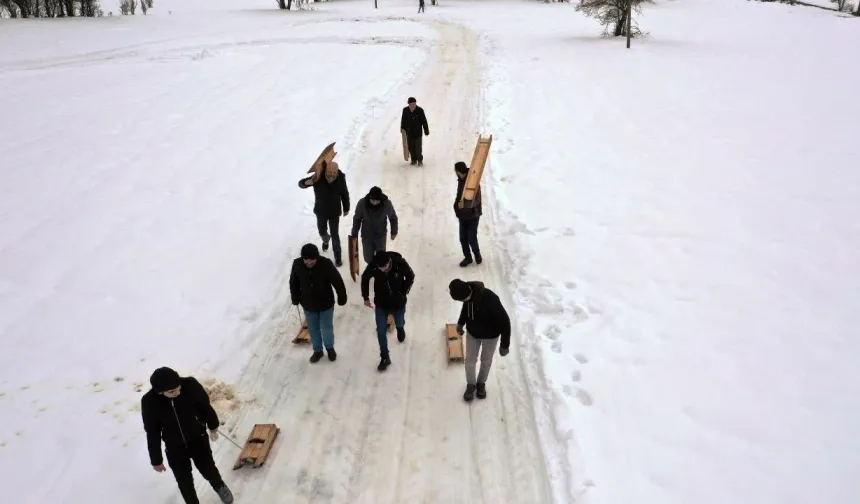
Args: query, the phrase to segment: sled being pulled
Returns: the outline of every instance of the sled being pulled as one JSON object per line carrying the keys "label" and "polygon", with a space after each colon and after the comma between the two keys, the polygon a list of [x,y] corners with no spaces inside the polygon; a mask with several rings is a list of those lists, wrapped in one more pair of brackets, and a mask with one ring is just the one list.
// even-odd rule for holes
{"label": "sled being pulled", "polygon": [[279,428],[274,424],[255,424],[245,444],[244,448],[237,459],[233,467],[233,471],[242,467],[247,463],[253,463],[253,468],[258,468],[264,464],[273,446],[275,440],[279,432]]}
{"label": "sled being pulled", "polygon": [[488,137],[483,137],[479,136],[477,142],[471,163],[465,181],[465,186],[458,204],[460,208],[471,208],[478,193],[478,189],[480,184],[492,141],[492,134]]}
{"label": "sled being pulled", "polygon": [[322,162],[325,161],[326,163],[331,162],[337,153],[334,149],[336,142],[332,142],[332,143],[325,147],[321,153],[308,171],[307,173],[309,174],[313,173],[316,179],[320,178],[322,171]]}
{"label": "sled being pulled", "polygon": [[447,353],[449,363],[453,361],[464,361],[465,352],[464,351],[463,337],[457,332],[457,324],[446,324],[445,330]]}

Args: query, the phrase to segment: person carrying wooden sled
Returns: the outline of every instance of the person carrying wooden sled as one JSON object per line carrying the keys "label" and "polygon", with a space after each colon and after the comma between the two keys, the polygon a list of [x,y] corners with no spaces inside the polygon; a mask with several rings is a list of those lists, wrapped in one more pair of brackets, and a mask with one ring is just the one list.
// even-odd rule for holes
{"label": "person carrying wooden sled", "polygon": [[300,180],[298,186],[303,189],[310,187],[314,188],[315,202],[313,211],[316,216],[318,233],[322,239],[322,250],[327,252],[331,240],[336,267],[342,266],[342,251],[339,233],[339,221],[341,216],[347,217],[350,207],[350,197],[345,175],[339,168],[339,164],[333,161],[327,163],[324,159],[322,163],[323,177],[311,176]]}
{"label": "person carrying wooden sled", "polygon": [[[408,294],[414,282],[415,276],[413,270],[401,254],[391,251],[379,251],[365,269],[361,278],[361,291],[365,306],[375,309],[375,320],[381,360],[377,368],[378,371],[384,371],[391,363],[389,353],[387,335],[389,314],[393,316],[399,342],[403,342],[406,336],[405,327],[405,313]],[[369,293],[369,282],[374,279],[374,304],[371,304]]]}
{"label": "person carrying wooden sled", "polygon": [[418,106],[415,97],[408,97],[408,106],[403,108],[401,119],[401,131],[406,133],[407,139],[407,145],[411,160],[411,165],[423,166],[423,150],[422,145],[423,139],[422,134],[429,137],[429,128],[425,113],[423,108]]}
{"label": "person carrying wooden sled", "polygon": [[457,180],[457,188],[454,206],[454,211],[459,223],[459,238],[464,258],[459,264],[463,268],[473,263],[472,255],[474,254],[474,262],[481,265],[482,261],[477,235],[478,226],[482,212],[481,185],[478,186],[475,198],[467,205],[460,201],[464,190],[467,176],[469,169],[465,162],[459,161],[454,164]]}
{"label": "person carrying wooden sled", "polygon": [[[173,474],[186,504],[199,504],[192,473],[192,461],[202,475],[217,493],[223,503],[230,504],[234,501],[232,493],[223,480],[213,458],[210,442],[218,439],[219,418],[204,387],[194,377],[182,377],[172,368],[162,367],[155,370],[150,377],[151,389],[141,398],[141,409],[150,462],[156,472],[165,472],[161,445],[162,439],[165,445],[167,462]],[[207,426],[209,430],[208,439],[206,431]]]}
{"label": "person carrying wooden sled", "polygon": [[[476,394],[479,399],[486,399],[486,384],[496,347],[499,346],[499,354],[503,357],[509,353],[511,326],[510,319],[497,294],[484,286],[482,282],[476,281],[466,282],[460,279],[453,279],[449,285],[449,292],[452,299],[463,303],[457,325],[458,334],[463,335],[465,326],[466,349],[465,368],[467,386],[463,396],[465,401],[471,402]],[[475,373],[479,350],[480,352],[480,370],[477,377]]]}
{"label": "person carrying wooden sled", "polygon": [[391,241],[395,240],[398,233],[398,216],[390,199],[382,191],[379,187],[373,186],[367,195],[359,200],[356,204],[351,235],[353,237],[357,237],[360,229],[362,240],[362,250],[365,263],[370,265],[377,251],[385,251],[387,243],[388,222],[391,222]]}
{"label": "person carrying wooden sled", "polygon": [[323,356],[324,347],[330,361],[334,361],[337,355],[334,346],[333,318],[335,299],[332,289],[337,292],[337,304],[343,307],[347,301],[347,294],[343,279],[331,260],[320,256],[318,248],[309,242],[302,247],[300,257],[295,259],[292,265],[289,281],[290,292],[293,306],[301,304],[305,314],[313,350],[310,362],[316,364]]}

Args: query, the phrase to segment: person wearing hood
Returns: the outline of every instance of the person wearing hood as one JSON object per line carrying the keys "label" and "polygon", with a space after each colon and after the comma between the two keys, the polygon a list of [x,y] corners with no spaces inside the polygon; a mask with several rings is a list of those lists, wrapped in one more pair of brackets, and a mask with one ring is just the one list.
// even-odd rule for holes
{"label": "person wearing hood", "polygon": [[339,230],[339,221],[341,216],[346,217],[350,208],[349,191],[347,186],[345,174],[339,169],[339,163],[322,161],[323,178],[316,175],[301,179],[297,185],[303,189],[313,186],[315,200],[313,212],[316,216],[318,232],[322,240],[322,250],[327,251],[331,241],[336,267],[342,266],[342,251]]}
{"label": "person wearing hood", "polygon": [[395,240],[398,233],[398,217],[392,203],[379,187],[375,186],[370,189],[367,195],[359,200],[356,206],[353,221],[351,236],[357,238],[360,228],[362,240],[362,250],[365,263],[370,265],[377,251],[385,251],[387,243],[388,222],[391,222],[391,241]]}
{"label": "person wearing hood", "polygon": [[[194,377],[182,377],[174,370],[168,367],[162,367],[155,370],[150,377],[151,389],[141,398],[141,410],[150,462],[156,472],[165,472],[161,443],[164,440],[167,462],[173,474],[186,504],[199,504],[192,473],[192,462],[216,492],[224,504],[233,503],[233,495],[223,480],[213,458],[210,442],[218,439],[219,418],[204,387]],[[207,426],[209,430],[208,439],[206,431]]]}
{"label": "person wearing hood", "polygon": [[417,100],[413,97],[409,97],[407,107],[403,107],[401,118],[401,131],[405,133],[407,138],[407,147],[410,154],[411,165],[423,166],[423,150],[422,145],[423,139],[422,134],[429,137],[429,128],[426,116],[423,108],[417,105]]}
{"label": "person wearing hood", "polygon": [[[486,384],[495,351],[498,345],[500,356],[504,357],[509,353],[511,326],[510,319],[497,294],[478,281],[466,282],[460,279],[453,279],[449,285],[449,292],[452,299],[463,303],[457,325],[458,334],[463,335],[465,326],[466,349],[465,368],[467,386],[463,396],[465,401],[471,402],[476,394],[479,399],[486,399]],[[476,377],[476,366],[480,350],[480,371]]]}
{"label": "person wearing hood", "polygon": [[[397,332],[398,341],[402,343],[405,339],[405,313],[408,293],[414,283],[415,275],[407,261],[397,252],[380,251],[367,266],[361,276],[361,291],[365,306],[375,309],[375,320],[381,360],[376,370],[383,371],[392,363],[389,355],[387,334],[388,328],[388,314],[393,316]],[[374,305],[370,302],[369,287],[370,279],[374,280]]]}
{"label": "person wearing hood", "polygon": [[471,202],[460,201],[465,188],[465,184],[469,169],[465,162],[457,161],[454,166],[457,179],[457,188],[454,205],[454,212],[459,221],[459,238],[464,257],[459,265],[464,268],[473,262],[472,257],[474,253],[474,262],[481,265],[482,261],[477,235],[478,226],[482,212],[482,197],[480,184],[479,183],[475,197]]}
{"label": "person wearing hood", "polygon": [[289,282],[292,305],[301,305],[304,310],[313,350],[310,362],[316,364],[323,356],[324,347],[331,362],[335,360],[333,317],[335,298],[332,289],[337,292],[337,304],[343,307],[347,301],[347,294],[343,279],[331,260],[321,256],[316,245],[309,243],[302,247],[301,256],[293,261]]}

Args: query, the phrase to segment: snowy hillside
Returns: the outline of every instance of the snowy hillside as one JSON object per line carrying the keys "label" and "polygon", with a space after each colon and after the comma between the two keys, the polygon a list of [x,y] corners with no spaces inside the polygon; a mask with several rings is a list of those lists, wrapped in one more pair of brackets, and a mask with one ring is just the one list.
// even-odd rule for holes
{"label": "snowy hillside", "polygon": [[[417,15],[417,1],[323,1],[302,12],[278,12],[274,0],[157,0],[147,16],[0,21],[0,404],[0,464],[5,500],[18,503],[181,502],[173,476],[150,469],[138,406],[152,370],[167,364],[206,383],[228,434],[241,443],[255,423],[277,422],[282,432],[264,469],[230,470],[239,450],[224,439],[213,444],[216,462],[238,502],[663,504],[856,502],[860,491],[853,469],[860,461],[856,327],[860,326],[860,180],[856,159],[859,71],[860,20],[813,8],[736,0],[657,0],[637,22],[650,35],[627,50],[621,40],[601,39],[599,25],[563,3],[445,0]],[[402,345],[391,338],[393,366],[380,375],[373,321],[344,265],[350,303],[334,311],[338,361],[308,364],[309,348],[290,344],[299,324],[285,285],[291,262],[305,242],[317,242],[311,193],[295,186],[320,150],[334,140],[354,203],[376,184],[390,195],[400,215],[401,234],[388,247],[404,254],[418,275],[406,315],[408,336]],[[463,404],[463,365],[447,365],[441,329],[459,313],[446,288],[454,277],[482,281],[499,293],[516,323],[511,354],[494,360],[486,401]],[[454,161],[469,161],[477,134],[493,134],[480,235],[485,261],[461,270],[454,197]],[[401,161],[398,114],[412,95],[429,115],[423,168]],[[201,503],[219,499],[195,472]]]}

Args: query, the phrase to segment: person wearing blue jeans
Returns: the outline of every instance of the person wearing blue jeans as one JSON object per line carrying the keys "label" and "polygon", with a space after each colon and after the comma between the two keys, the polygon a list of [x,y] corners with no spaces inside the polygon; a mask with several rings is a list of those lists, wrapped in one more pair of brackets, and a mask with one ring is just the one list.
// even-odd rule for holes
{"label": "person wearing blue jeans", "polygon": [[[387,341],[387,318],[389,314],[393,316],[397,332],[398,341],[402,343],[406,338],[405,325],[405,312],[407,301],[407,296],[414,282],[415,276],[413,271],[401,254],[391,251],[377,251],[372,262],[367,265],[361,277],[361,290],[365,306],[374,308],[377,336],[380,349],[380,362],[376,370],[384,371],[391,363]],[[374,282],[374,305],[370,302],[369,286],[371,278]]]}
{"label": "person wearing blue jeans", "polygon": [[331,260],[321,256],[316,245],[309,243],[302,247],[300,257],[293,261],[289,282],[292,304],[302,306],[307,320],[313,351],[310,362],[316,364],[323,356],[323,348],[325,348],[330,361],[334,361],[337,355],[334,348],[334,340],[333,319],[335,298],[333,290],[337,292],[337,302],[340,307],[347,303],[347,295],[344,282],[339,272]]}

